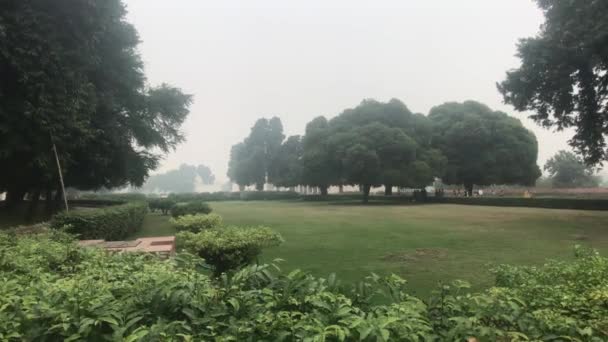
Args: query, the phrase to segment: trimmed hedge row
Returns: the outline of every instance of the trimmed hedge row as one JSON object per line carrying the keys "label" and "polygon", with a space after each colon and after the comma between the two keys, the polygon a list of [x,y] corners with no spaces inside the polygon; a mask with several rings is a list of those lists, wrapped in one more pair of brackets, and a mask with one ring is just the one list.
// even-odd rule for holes
{"label": "trimmed hedge row", "polygon": [[68,232],[78,235],[80,239],[104,239],[109,241],[125,239],[140,229],[148,209],[146,202],[133,202],[125,204],[103,208],[93,209],[86,209],[59,213],[51,220],[51,227],[56,229],[69,226]]}
{"label": "trimmed hedge row", "polygon": [[186,215],[207,214],[211,213],[212,209],[207,203],[200,201],[191,201],[193,202],[179,203],[170,209],[172,218],[175,218]]}
{"label": "trimmed hedge row", "polygon": [[517,207],[547,208],[556,209],[596,210],[608,210],[608,200],[604,199],[583,199],[561,198],[527,198],[505,197],[484,197],[462,198],[456,198],[448,197],[440,198],[428,197],[426,203],[441,203],[469,205],[490,206]]}
{"label": "trimmed hedge row", "polygon": [[246,201],[269,200],[285,200],[298,199],[301,197],[297,192],[289,191],[248,191],[244,192],[224,192],[202,193],[187,193],[171,194],[167,197],[178,202],[205,201]]}
{"label": "trimmed hedge row", "polygon": [[147,201],[147,196],[143,193],[84,193],[80,195],[79,194],[78,199],[95,200],[102,200],[117,201],[126,202]]}
{"label": "trimmed hedge row", "polygon": [[114,206],[124,204],[128,201],[121,200],[99,199],[79,199],[77,200],[68,200],[68,204],[70,208],[76,207],[98,208],[103,207]]}

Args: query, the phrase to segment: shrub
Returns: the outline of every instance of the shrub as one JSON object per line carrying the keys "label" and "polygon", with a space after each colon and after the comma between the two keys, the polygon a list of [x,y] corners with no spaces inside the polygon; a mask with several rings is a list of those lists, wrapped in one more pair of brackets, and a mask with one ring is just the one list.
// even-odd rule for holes
{"label": "shrub", "polygon": [[196,201],[195,202],[179,203],[171,208],[171,216],[175,218],[185,215],[205,214],[209,214],[212,210],[210,206],[206,202]]}
{"label": "shrub", "polygon": [[551,261],[542,266],[530,267],[503,266],[496,268],[497,286],[480,292],[472,292],[464,281],[443,285],[425,302],[407,293],[407,282],[397,276],[380,277],[373,275],[354,286],[341,286],[336,277],[318,278],[297,270],[285,274],[268,265],[250,265],[231,275],[213,279],[200,271],[200,259],[183,253],[168,262],[152,256],[132,253],[109,254],[94,248],[80,248],[62,232],[20,236],[0,233],[0,340],[13,341],[111,340],[139,341],[460,341],[475,338],[480,341],[608,341],[608,259],[592,252],[578,250],[576,259],[567,261]]}
{"label": "shrub", "polygon": [[245,228],[237,227],[228,227],[216,230],[207,230],[199,233],[183,232],[177,234],[178,246],[183,248],[188,251],[201,257],[209,264],[213,266],[215,275],[219,275],[230,270],[234,270],[248,264],[252,264],[261,253],[263,248],[279,245],[283,241],[281,235],[266,227],[249,227]]}
{"label": "shrub", "polygon": [[121,205],[96,209],[88,209],[74,210],[67,213],[63,212],[56,215],[51,222],[51,227],[56,229],[68,226],[68,232],[77,235],[82,239],[92,239],[121,240],[131,235],[141,228],[144,219],[147,212],[147,204],[144,202],[135,202]]}
{"label": "shrub", "polygon": [[585,199],[563,198],[528,198],[506,197],[487,197],[457,198],[451,197],[437,198],[429,197],[426,202],[458,204],[470,205],[491,206],[520,207],[532,207],[539,208],[562,209],[591,210],[608,210],[608,199]]}
{"label": "shrub", "polygon": [[194,215],[186,215],[171,219],[170,222],[176,229],[178,231],[187,231],[197,233],[207,229],[217,228],[222,226],[223,222],[222,217],[216,214],[198,214]]}
{"label": "shrub", "polygon": [[147,201],[147,196],[142,193],[84,193],[77,197],[83,200],[98,200],[117,201],[126,202]]}
{"label": "shrub", "polygon": [[153,199],[148,201],[148,204],[151,211],[154,212],[157,210],[161,211],[162,215],[167,215],[170,210],[177,204],[173,199],[165,198],[161,198],[157,199]]}
{"label": "shrub", "polygon": [[214,201],[237,201],[242,200],[246,201],[269,200],[283,200],[298,199],[301,197],[298,193],[290,191],[248,191],[244,192],[225,192],[203,193],[188,193],[170,194],[169,198],[173,199],[178,202],[203,201],[209,202]]}

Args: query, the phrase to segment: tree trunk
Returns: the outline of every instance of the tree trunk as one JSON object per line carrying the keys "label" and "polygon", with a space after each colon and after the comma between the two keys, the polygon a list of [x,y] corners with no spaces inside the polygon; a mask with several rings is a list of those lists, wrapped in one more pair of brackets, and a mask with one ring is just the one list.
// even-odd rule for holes
{"label": "tree trunk", "polygon": [[363,190],[363,203],[368,203],[369,201],[369,196],[371,188],[371,185],[366,184],[362,186]]}
{"label": "tree trunk", "polygon": [[256,190],[259,191],[263,191],[264,189],[264,184],[262,183],[256,183]]}
{"label": "tree trunk", "polygon": [[344,193],[344,187],[341,183],[339,186],[339,193],[342,194]]}
{"label": "tree trunk", "polygon": [[38,189],[29,194],[31,198],[29,198],[29,204],[28,208],[26,212],[25,218],[27,222],[31,222],[35,216],[36,212],[37,212],[41,191],[42,190]]}
{"label": "tree trunk", "polygon": [[390,184],[386,184],[385,187],[385,196],[392,196],[393,192],[393,186]]}
{"label": "tree trunk", "polygon": [[328,186],[322,186],[318,187],[320,188],[321,195],[325,196],[328,195]]}
{"label": "tree trunk", "polygon": [[473,195],[473,187],[474,187],[473,183],[465,183],[464,185],[465,189],[465,193],[467,197],[472,197]]}

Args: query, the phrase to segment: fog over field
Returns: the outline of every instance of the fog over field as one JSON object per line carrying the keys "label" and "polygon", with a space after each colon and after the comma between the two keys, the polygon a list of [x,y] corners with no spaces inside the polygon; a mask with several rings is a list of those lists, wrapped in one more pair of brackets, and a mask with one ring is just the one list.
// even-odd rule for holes
{"label": "fog over field", "polygon": [[560,149],[568,149],[569,132],[555,133],[540,127],[504,103],[494,84],[504,79],[506,70],[519,66],[515,56],[517,39],[535,35],[542,21],[542,14],[532,0],[428,0],[334,1],[318,0],[296,1],[264,0],[255,1],[237,0],[214,1],[188,0],[128,0],[129,18],[139,31],[142,41],[140,48],[151,84],[166,82],[181,86],[184,91],[196,95],[191,113],[184,127],[188,140],[166,158],[158,172],[178,167],[181,163],[206,164],[213,170],[219,183],[225,181],[230,147],[247,135],[255,120],[261,117],[280,116],[287,135],[302,134],[307,122],[317,115],[335,116],[344,109],[356,106],[364,97],[385,101],[393,97],[402,99],[413,112],[428,113],[431,107],[450,101],[476,100],[520,118],[539,140],[539,166]]}

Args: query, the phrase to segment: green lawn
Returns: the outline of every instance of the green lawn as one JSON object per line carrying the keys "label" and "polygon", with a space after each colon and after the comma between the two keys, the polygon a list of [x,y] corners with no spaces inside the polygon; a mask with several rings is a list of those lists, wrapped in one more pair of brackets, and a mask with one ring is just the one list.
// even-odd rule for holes
{"label": "green lawn", "polygon": [[[491,285],[492,280],[488,264],[538,264],[549,258],[571,258],[574,244],[584,244],[608,253],[608,212],[448,205],[420,205],[416,206],[398,205],[368,206],[319,203],[270,201],[266,202],[215,202],[211,204],[215,212],[223,216],[226,224],[243,225],[266,225],[280,232],[287,241],[281,246],[267,251],[262,260],[270,261],[276,258],[286,259],[281,267],[286,270],[301,268],[322,277],[334,272],[346,282],[359,280],[373,272],[381,274],[396,273],[406,278],[414,291],[424,294],[441,280],[464,279],[479,287]],[[166,235],[174,233],[167,223],[168,218],[158,215],[150,215],[138,236]]]}

